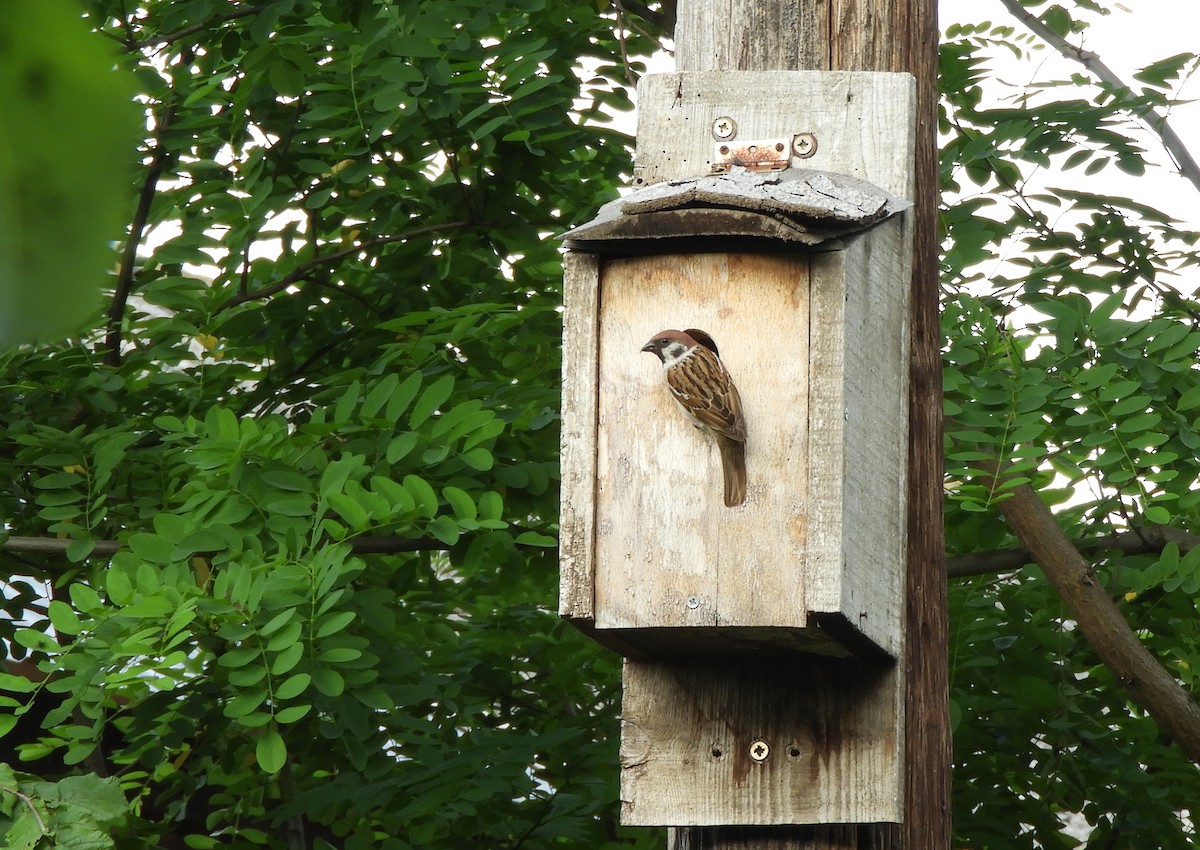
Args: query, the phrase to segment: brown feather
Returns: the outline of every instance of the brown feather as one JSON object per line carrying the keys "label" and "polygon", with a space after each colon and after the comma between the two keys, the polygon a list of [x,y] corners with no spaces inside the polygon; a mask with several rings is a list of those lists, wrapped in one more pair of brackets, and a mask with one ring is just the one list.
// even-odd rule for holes
{"label": "brown feather", "polygon": [[692,354],[666,370],[666,379],[674,396],[689,414],[702,424],[734,441],[743,442],[746,438],[745,424],[740,397],[737,390],[720,360],[704,346],[695,346]]}
{"label": "brown feather", "polygon": [[722,435],[718,435],[717,440],[722,462],[724,485],[724,500],[726,506],[733,507],[742,504],[746,497],[746,481],[745,448],[744,442],[736,441]]}
{"label": "brown feather", "polygon": [[666,381],[674,398],[696,424],[712,433],[720,451],[724,482],[724,503],[732,508],[745,502],[747,480],[745,460],[746,427],[740,395],[719,357],[716,344],[706,332],[690,329],[684,332],[669,330],[661,332],[644,345],[642,351],[654,353],[664,364]]}

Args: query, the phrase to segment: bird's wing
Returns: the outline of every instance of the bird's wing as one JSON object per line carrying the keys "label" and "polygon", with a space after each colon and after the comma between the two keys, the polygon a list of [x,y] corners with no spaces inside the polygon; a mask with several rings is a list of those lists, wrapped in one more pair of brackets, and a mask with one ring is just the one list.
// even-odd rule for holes
{"label": "bird's wing", "polygon": [[747,438],[741,401],[737,390],[720,360],[708,349],[698,346],[691,353],[666,371],[667,382],[676,399],[698,422],[731,439],[741,442]]}

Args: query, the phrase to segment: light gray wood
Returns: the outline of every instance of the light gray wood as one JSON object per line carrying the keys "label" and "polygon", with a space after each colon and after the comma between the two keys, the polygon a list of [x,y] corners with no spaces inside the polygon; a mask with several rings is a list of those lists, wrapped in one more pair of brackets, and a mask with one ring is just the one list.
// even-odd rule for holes
{"label": "light gray wood", "polygon": [[[596,629],[755,626],[803,628],[806,624],[804,556],[808,531],[808,257],[745,254],[689,254],[606,260],[602,267],[599,343],[599,431],[596,476]],[[655,333],[665,329],[699,328],[712,334],[741,395],[747,423],[746,459],[748,483],[746,504],[733,508],[724,506],[720,460],[715,443],[688,422],[669,394],[658,359],[639,350]]]}
{"label": "light gray wood", "polygon": [[[896,669],[837,659],[794,658],[789,660],[704,661],[663,663],[625,662],[622,713],[621,768],[622,823],[633,825],[704,826],[898,822],[901,818],[900,741],[896,719],[902,717],[902,692],[896,684]],[[750,757],[750,748],[756,740],[768,744],[768,756],[761,762]]]}
{"label": "light gray wood", "polygon": [[597,372],[596,353],[598,349],[599,258],[593,254],[571,252],[564,256],[564,284],[563,395],[560,444],[561,488],[560,528],[560,615],[569,619],[591,621],[594,617],[595,563],[594,559],[597,401]]}
{"label": "light gray wood", "polygon": [[[804,641],[780,640],[777,634],[833,635],[846,646],[881,648],[893,658],[905,658],[903,581],[908,371],[906,317],[913,231],[904,215],[824,246],[830,253],[758,254],[763,242],[721,247],[726,253],[668,253],[660,256],[612,257],[568,270],[564,377],[579,384],[564,391],[563,613],[612,646],[670,660],[626,663],[621,749],[623,822],[680,826],[678,834],[724,847],[760,846],[726,832],[686,832],[686,827],[857,824],[844,833],[893,843],[904,814],[905,665],[797,654]],[[900,74],[772,72],[751,75],[723,72],[660,75],[643,81],[636,176],[642,185],[706,176],[714,156],[713,119],[733,117],[741,140],[787,139],[804,131],[817,137],[817,154],[791,164],[865,180],[901,198],[912,197],[913,81]],[[747,504],[730,510],[723,505],[717,449],[674,408],[656,360],[639,348],[655,331],[699,326],[713,335],[743,396],[749,428]],[[763,59],[739,19],[729,34],[706,24],[714,63],[753,67]],[[700,207],[647,210],[645,234],[636,225],[591,250],[621,252],[620,239],[661,238],[649,216],[676,216],[672,228],[713,218]],[[805,42],[792,27],[768,36],[767,54]],[[774,754],[761,764],[748,757],[749,741],[766,739]],[[781,847],[808,846],[804,832],[771,832]],[[729,14],[756,13],[738,0],[728,0]],[[705,68],[693,45],[683,68]],[[591,367],[577,346],[590,335]],[[757,5],[786,15],[784,0]],[[565,465],[590,464],[591,479]],[[594,294],[583,292],[590,272]]]}
{"label": "light gray wood", "polygon": [[795,133],[812,132],[817,140],[817,153],[808,159],[792,159],[792,166],[840,173],[863,179],[901,197],[911,198],[915,85],[912,76],[902,73],[866,72],[766,71],[762,72],[708,71],[649,75],[639,81],[637,155],[634,177],[643,184],[710,174],[714,153],[713,121],[720,117],[734,118],[740,139],[791,139]]}
{"label": "light gray wood", "polygon": [[813,255],[811,366],[812,391],[810,428],[812,481],[806,606],[810,612],[840,613],[854,627],[895,658],[902,649],[904,556],[906,545],[907,395],[908,383],[907,284],[910,271],[911,233],[904,217],[889,220],[863,236],[849,240],[844,250]]}
{"label": "light gray wood", "polygon": [[[908,232],[897,218],[835,252],[797,255],[703,254],[605,260],[601,267],[603,299],[599,305],[595,514],[594,609],[596,629],[768,627],[793,630],[810,627],[810,612],[836,614],[894,658],[901,648],[906,416],[906,288],[897,282],[907,271]],[[715,338],[742,396],[747,422],[748,503],[730,510],[720,499],[720,466],[715,444],[690,425],[669,397],[657,359],[640,351],[641,344],[663,328],[703,328]],[[564,411],[564,453],[580,439],[575,409]],[[564,511],[587,486],[564,467]],[[571,522],[564,524],[568,564],[583,563]],[[566,403],[573,408],[578,397],[573,389]]]}
{"label": "light gray wood", "polygon": [[601,251],[626,240],[664,239],[675,236],[726,236],[743,233],[814,246],[860,232],[912,205],[908,202],[858,178],[824,172],[796,168],[781,172],[758,173],[742,172],[666,181],[642,187],[605,205],[593,220],[570,231],[564,238],[571,249]]}

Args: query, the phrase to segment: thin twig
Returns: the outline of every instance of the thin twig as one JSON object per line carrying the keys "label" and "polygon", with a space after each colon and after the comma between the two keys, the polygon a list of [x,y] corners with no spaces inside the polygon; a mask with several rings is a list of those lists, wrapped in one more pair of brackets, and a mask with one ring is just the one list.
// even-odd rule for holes
{"label": "thin twig", "polygon": [[108,328],[105,343],[104,363],[110,366],[119,366],[121,362],[122,327],[127,302],[133,290],[135,273],[137,266],[137,251],[149,221],[150,213],[160,179],[165,169],[168,152],[165,137],[174,119],[176,106],[172,103],[164,107],[155,132],[156,144],[148,170],[139,192],[138,203],[123,252],[117,282],[108,312]]}
{"label": "thin twig", "polygon": [[[433,537],[410,538],[385,535],[365,535],[350,538],[346,542],[350,545],[352,554],[360,555],[375,554],[394,554],[425,551],[445,551],[452,547],[446,543]],[[8,553],[22,553],[64,557],[72,540],[61,538],[22,536],[10,536],[0,544],[0,551]],[[125,548],[119,540],[94,540],[90,557],[110,557]],[[517,525],[509,525],[515,531],[529,530]],[[215,552],[198,552],[199,555],[212,556]]]}
{"label": "thin twig", "polygon": [[275,283],[230,297],[215,309],[215,315],[231,308],[250,301],[267,299],[299,282],[316,269],[372,248],[392,243],[405,241],[418,236],[445,230],[459,229],[469,226],[468,221],[457,221],[449,223],[419,227],[403,233],[369,239],[361,243],[327,254],[317,256],[298,266]]}
{"label": "thin twig", "polygon": [[264,6],[252,6],[224,13],[204,22],[188,26],[171,33],[139,41],[123,39],[122,43],[131,51],[138,51],[151,47],[162,47],[189,36],[225,22],[259,14],[263,11]]}
{"label": "thin twig", "polygon": [[1128,99],[1133,97],[1131,89],[1094,52],[1072,45],[1056,32],[1022,6],[1018,0],[1000,0],[1015,18],[1058,51],[1063,56],[1082,65],[1110,88],[1112,93],[1132,112],[1145,121],[1147,125],[1159,138],[1181,174],[1200,191],[1200,167],[1192,156],[1184,143],[1169,124],[1165,115],[1148,104],[1130,103]]}
{"label": "thin twig", "polygon": [[46,824],[37,809],[31,797],[24,794],[15,788],[4,786],[0,786],[0,791],[9,793],[20,799],[29,809],[33,814],[38,824],[40,832],[44,834],[48,831]]}
{"label": "thin twig", "polygon": [[618,39],[625,75],[629,86],[636,87],[637,81],[631,67],[627,49],[627,45],[625,15],[621,0],[613,0],[615,11],[615,33]]}

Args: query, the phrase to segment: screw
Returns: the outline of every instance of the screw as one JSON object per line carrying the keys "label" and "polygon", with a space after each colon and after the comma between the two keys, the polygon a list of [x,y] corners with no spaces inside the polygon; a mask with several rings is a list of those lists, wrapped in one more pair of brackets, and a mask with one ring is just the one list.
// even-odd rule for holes
{"label": "screw", "polygon": [[730,117],[726,116],[722,116],[714,120],[712,126],[712,133],[715,139],[719,141],[727,141],[732,139],[736,136],[737,130],[736,122]]}
{"label": "screw", "polygon": [[686,602],[688,609],[695,609],[699,607],[699,599],[696,595],[692,595],[687,598]]}
{"label": "screw", "polygon": [[817,149],[817,140],[814,134],[805,132],[793,135],[792,146],[793,151],[797,157],[804,158],[808,158],[814,155]]}
{"label": "screw", "polygon": [[755,762],[762,763],[768,758],[770,751],[768,743],[762,739],[757,739],[750,744],[749,755]]}

